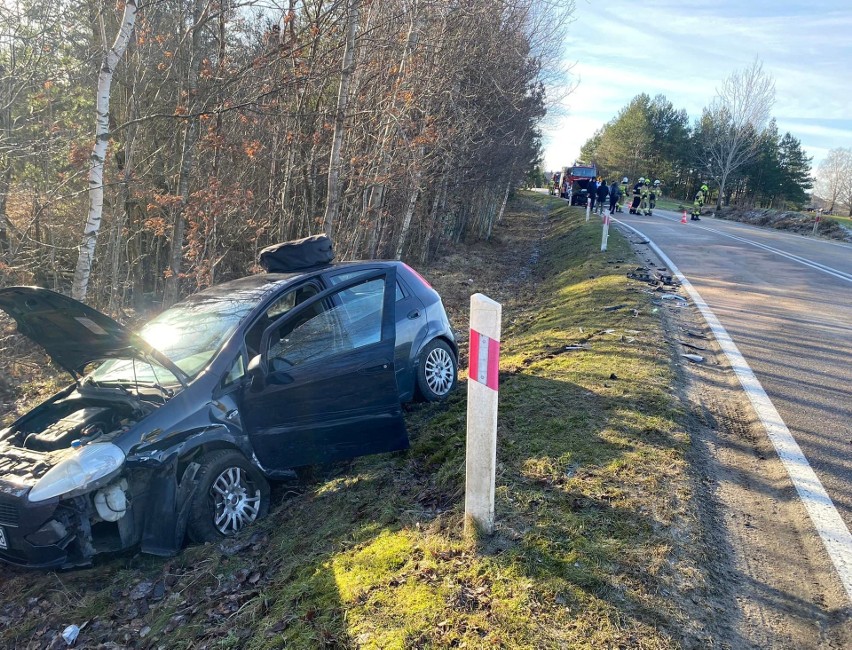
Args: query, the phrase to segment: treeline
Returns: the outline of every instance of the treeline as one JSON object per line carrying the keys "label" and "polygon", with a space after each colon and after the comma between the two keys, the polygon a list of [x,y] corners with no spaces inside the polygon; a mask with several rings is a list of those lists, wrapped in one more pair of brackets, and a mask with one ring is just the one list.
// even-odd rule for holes
{"label": "treeline", "polygon": [[[726,107],[705,109],[700,119],[691,124],[687,111],[676,109],[665,96],[640,94],[589,139],[581,149],[582,159],[596,161],[600,173],[609,179],[627,176],[634,182],[641,176],[663,181],[665,194],[681,200],[690,200],[702,182],[708,181],[714,199],[725,205],[735,204],[752,207],[799,208],[810,200],[807,191],[813,187],[810,159],[802,150],[800,141],[789,133],[781,135],[773,118],[763,125],[748,121],[738,126],[729,116],[734,112]],[[737,156],[744,157],[742,164],[725,166],[727,160],[735,160]],[[734,148],[734,135],[741,138]]]}
{"label": "treeline", "polygon": [[[251,0],[160,0],[138,5],[133,36],[113,76],[109,115],[109,148],[104,167],[104,205],[86,300],[111,311],[171,302],[184,293],[254,270],[258,251],[267,244],[325,231],[333,237],[339,258],[402,257],[422,264],[438,253],[443,241],[488,237],[510,191],[540,154],[538,125],[547,108],[542,64],[559,44],[571,3],[560,5],[542,0],[284,0],[282,5]],[[92,161],[97,80],[101,63],[119,28],[124,6],[77,0],[22,0],[0,6],[0,268],[3,284],[30,283],[69,291],[88,208],[86,177]]]}

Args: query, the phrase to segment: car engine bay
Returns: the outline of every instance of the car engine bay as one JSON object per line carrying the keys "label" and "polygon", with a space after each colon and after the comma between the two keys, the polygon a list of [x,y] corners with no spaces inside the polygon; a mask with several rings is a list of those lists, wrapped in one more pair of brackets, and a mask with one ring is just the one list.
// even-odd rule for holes
{"label": "car engine bay", "polygon": [[97,441],[108,441],[131,427],[156,409],[156,404],[128,396],[101,398],[82,398],[73,396],[52,404],[44,411],[34,412],[14,429],[7,433],[6,440],[15,446],[35,451],[52,452]]}

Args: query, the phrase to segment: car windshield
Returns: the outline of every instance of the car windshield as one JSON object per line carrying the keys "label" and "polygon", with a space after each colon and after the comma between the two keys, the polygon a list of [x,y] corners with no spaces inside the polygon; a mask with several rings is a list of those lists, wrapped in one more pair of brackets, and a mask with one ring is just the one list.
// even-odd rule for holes
{"label": "car windshield", "polygon": [[[263,297],[257,291],[226,296],[198,294],[165,311],[144,325],[139,333],[142,338],[167,357],[191,378],[205,368],[242,320]],[[158,364],[126,358],[107,360],[89,375],[89,382],[98,384],[117,383],[174,385],[179,383],[178,379],[169,371]]]}

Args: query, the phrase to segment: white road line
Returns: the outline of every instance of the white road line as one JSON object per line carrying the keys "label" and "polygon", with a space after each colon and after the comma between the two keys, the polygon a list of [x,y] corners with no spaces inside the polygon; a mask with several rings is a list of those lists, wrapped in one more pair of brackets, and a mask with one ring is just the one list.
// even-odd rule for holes
{"label": "white road line", "polygon": [[[844,272],[803,257],[784,251],[765,244],[748,239],[706,226],[698,225],[690,225],[694,228],[699,228],[739,241],[758,247],[814,269],[833,276],[845,281],[852,283],[852,274]],[[659,215],[670,221],[678,221],[675,219]]]}
{"label": "white road line", "polygon": [[742,385],[791,479],[837,571],[849,598],[852,602],[852,535],[840,516],[832,501],[789,430],[741,353],[721,323],[697,291],[662,250],[643,233],[632,226],[619,220],[614,220],[647,240],[649,245],[678,279],[704,317]]}

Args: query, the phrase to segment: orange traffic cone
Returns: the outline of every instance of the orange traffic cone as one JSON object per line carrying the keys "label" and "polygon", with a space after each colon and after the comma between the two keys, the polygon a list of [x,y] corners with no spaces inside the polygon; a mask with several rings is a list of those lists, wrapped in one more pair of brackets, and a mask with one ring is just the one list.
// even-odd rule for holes
{"label": "orange traffic cone", "polygon": [[687,213],[685,208],[682,213],[682,217],[680,223],[685,224],[687,223]]}

